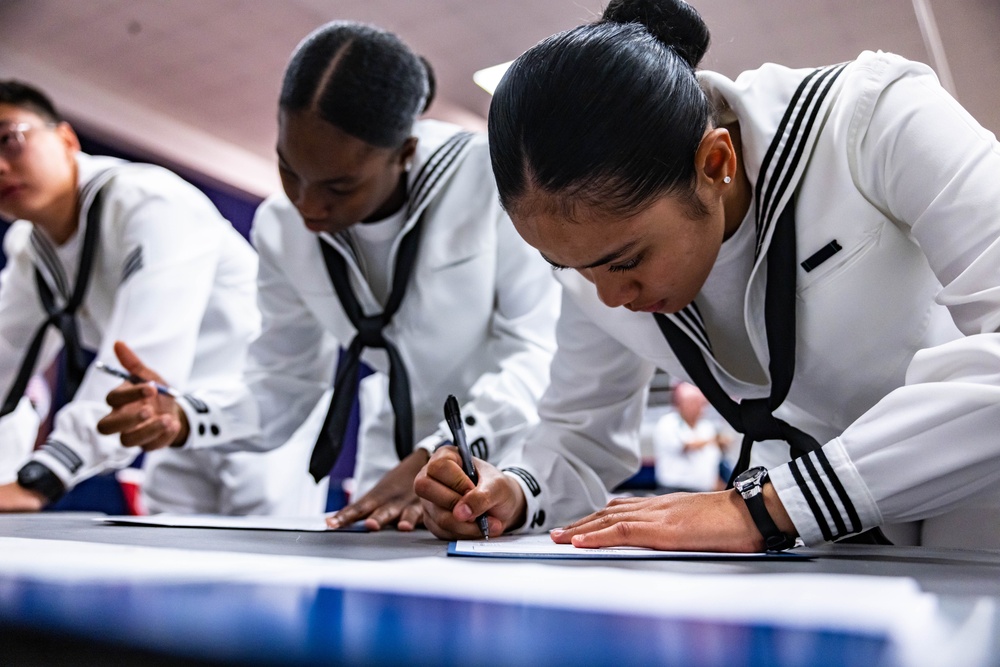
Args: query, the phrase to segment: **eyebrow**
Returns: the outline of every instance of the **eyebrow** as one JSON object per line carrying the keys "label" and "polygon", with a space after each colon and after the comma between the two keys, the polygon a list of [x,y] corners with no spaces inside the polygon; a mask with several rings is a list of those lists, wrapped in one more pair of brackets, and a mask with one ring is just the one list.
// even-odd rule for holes
{"label": "eyebrow", "polygon": [[[589,269],[608,264],[622,258],[624,256],[633,251],[638,244],[638,241],[631,241],[615,251],[589,264],[577,268],[580,269]],[[543,258],[547,262],[552,266],[558,269],[576,268],[578,267],[569,267],[561,265],[553,261],[544,255],[544,253],[540,253]]]}
{"label": "eyebrow", "polygon": [[[350,185],[356,182],[357,178],[354,176],[341,176],[320,181],[321,184],[328,185]],[[294,171],[289,164],[279,149],[276,148],[276,152],[280,166],[282,166],[290,171],[294,173]]]}

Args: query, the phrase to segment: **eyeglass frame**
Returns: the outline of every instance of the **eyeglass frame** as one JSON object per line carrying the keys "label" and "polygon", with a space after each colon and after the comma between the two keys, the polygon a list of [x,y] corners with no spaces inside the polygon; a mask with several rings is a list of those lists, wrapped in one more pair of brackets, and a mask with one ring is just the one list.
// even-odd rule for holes
{"label": "eyeglass frame", "polygon": [[[0,130],[0,158],[8,162],[15,160],[22,155],[26,144],[25,132],[41,127],[52,129],[57,127],[59,123],[47,122],[40,126],[32,123],[22,121],[7,123],[5,129]],[[9,134],[13,136],[14,140],[13,144],[8,146],[1,140]]]}

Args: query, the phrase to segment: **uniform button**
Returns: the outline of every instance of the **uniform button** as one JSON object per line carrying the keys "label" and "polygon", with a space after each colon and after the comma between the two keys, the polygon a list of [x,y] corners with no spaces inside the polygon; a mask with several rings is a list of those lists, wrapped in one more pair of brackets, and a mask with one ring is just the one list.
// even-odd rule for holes
{"label": "uniform button", "polygon": [[206,431],[206,428],[204,423],[199,423],[198,428],[198,433],[200,436],[204,436]]}
{"label": "uniform button", "polygon": [[470,415],[469,415],[465,417],[465,421],[468,426],[474,426],[476,423],[475,417]]}
{"label": "uniform button", "polygon": [[220,432],[220,430],[218,426],[214,424],[212,424],[210,428],[211,432],[213,436],[218,436]]}

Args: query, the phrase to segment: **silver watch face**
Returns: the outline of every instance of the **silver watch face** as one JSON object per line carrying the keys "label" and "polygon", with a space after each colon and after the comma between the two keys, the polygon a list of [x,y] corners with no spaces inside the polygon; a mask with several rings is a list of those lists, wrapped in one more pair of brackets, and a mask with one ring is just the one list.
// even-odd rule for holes
{"label": "silver watch face", "polygon": [[760,467],[755,467],[747,470],[739,475],[734,481],[734,486],[739,493],[743,494],[761,486],[764,480],[767,476],[767,472],[766,468]]}

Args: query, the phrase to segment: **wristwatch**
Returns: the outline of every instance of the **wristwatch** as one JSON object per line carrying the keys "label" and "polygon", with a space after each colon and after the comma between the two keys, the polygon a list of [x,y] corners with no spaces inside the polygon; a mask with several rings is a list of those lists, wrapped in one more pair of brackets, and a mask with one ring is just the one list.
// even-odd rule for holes
{"label": "wristwatch", "polygon": [[767,551],[780,551],[793,547],[796,540],[791,536],[781,532],[770,516],[766,508],[763,496],[763,484],[767,481],[768,475],[767,469],[763,467],[753,467],[738,475],[734,481],[734,487],[743,498],[758,530],[764,538]]}
{"label": "wristwatch", "polygon": [[50,504],[60,499],[65,493],[66,489],[62,481],[48,467],[36,461],[30,461],[19,469],[17,476],[17,482],[22,488],[37,492],[44,496]]}

